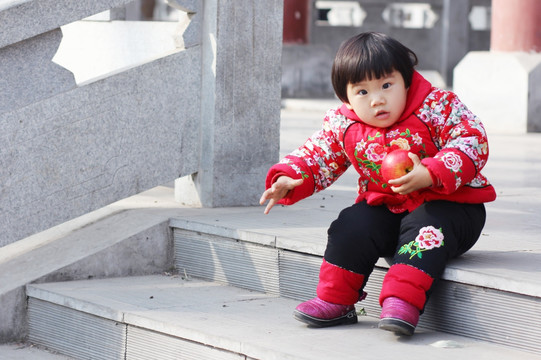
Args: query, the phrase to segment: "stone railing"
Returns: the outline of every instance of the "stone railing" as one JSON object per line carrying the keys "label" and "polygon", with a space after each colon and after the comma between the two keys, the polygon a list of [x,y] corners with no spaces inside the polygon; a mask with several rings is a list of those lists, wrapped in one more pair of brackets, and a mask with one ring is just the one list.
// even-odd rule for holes
{"label": "stone railing", "polygon": [[[106,10],[124,7],[130,0],[0,0],[0,209],[1,247],[144,190],[184,177],[177,183],[179,197],[187,196],[182,186],[191,184],[202,206],[231,206],[256,204],[263,185],[266,170],[278,157],[279,131],[282,1],[170,0],[170,5],[186,13],[176,30],[174,46],[165,53],[108,73],[90,76],[79,82],[75,69],[52,61],[62,41],[67,25]],[[104,21],[87,25],[95,32],[97,27],[115,29],[131,34],[142,34],[146,30],[134,31],[138,24],[120,21]],[[102,56],[113,57],[124,41],[118,39]],[[87,57],[88,69],[96,65]],[[116,37],[106,36],[108,42]],[[141,47],[142,35],[137,44]]]}

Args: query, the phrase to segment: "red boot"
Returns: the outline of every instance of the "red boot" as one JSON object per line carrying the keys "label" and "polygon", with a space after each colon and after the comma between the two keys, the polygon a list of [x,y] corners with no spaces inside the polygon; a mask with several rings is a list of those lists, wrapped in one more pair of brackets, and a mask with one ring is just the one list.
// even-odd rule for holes
{"label": "red boot", "polygon": [[415,329],[419,320],[420,310],[423,309],[426,301],[426,294],[433,284],[433,278],[426,273],[412,266],[401,264],[396,264],[391,266],[384,279],[380,296],[380,303],[382,307],[381,319],[379,324],[379,328],[395,332],[404,335],[413,335]]}
{"label": "red boot", "polygon": [[[324,327],[347,324],[352,324],[357,323],[358,320],[355,307],[354,305],[346,305],[334,304],[323,300],[318,297],[299,304],[294,311],[294,317],[298,320],[312,326],[319,327]],[[365,292],[358,300],[363,300],[366,296]]]}
{"label": "red boot", "polygon": [[413,335],[419,319],[419,310],[414,306],[405,301],[395,297],[389,297],[384,300],[379,324],[379,328],[385,330],[392,331],[398,334],[410,336]]}
{"label": "red boot", "polygon": [[359,292],[364,283],[364,276],[350,271],[329,263],[323,259],[319,275],[319,281],[317,289],[317,297],[298,305],[294,312],[294,317],[298,320],[313,326],[322,327],[346,324],[352,324],[358,322],[354,304],[366,297],[366,292],[359,296]]}

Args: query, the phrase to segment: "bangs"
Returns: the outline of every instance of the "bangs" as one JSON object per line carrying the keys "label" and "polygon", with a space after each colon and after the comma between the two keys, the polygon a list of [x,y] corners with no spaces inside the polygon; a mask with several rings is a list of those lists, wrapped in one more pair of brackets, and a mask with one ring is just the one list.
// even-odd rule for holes
{"label": "bangs", "polygon": [[396,70],[396,67],[389,54],[382,54],[367,53],[361,54],[360,58],[350,57],[348,63],[344,69],[346,74],[348,74],[346,81],[353,84],[368,80],[372,80],[382,78]]}

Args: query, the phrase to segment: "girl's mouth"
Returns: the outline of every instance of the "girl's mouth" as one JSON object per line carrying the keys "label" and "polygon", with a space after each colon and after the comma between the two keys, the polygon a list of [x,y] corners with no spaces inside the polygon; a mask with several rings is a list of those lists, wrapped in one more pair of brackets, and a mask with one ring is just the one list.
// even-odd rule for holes
{"label": "girl's mouth", "polygon": [[375,117],[379,120],[385,120],[389,117],[390,113],[383,110],[379,110],[378,112],[377,110]]}

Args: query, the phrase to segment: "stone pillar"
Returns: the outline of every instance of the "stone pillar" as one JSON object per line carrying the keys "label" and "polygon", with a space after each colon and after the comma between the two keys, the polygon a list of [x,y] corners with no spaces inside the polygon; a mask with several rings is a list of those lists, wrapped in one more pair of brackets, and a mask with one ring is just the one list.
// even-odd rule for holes
{"label": "stone pillar", "polygon": [[440,73],[444,80],[445,84],[452,84],[453,76],[452,68],[467,54],[468,48],[468,39],[470,30],[467,20],[470,7],[470,1],[443,0],[442,29],[441,60]]}
{"label": "stone pillar", "polygon": [[[201,132],[200,168],[197,173],[176,181],[176,199],[182,203],[197,204],[207,207],[240,206],[257,205],[261,194],[264,190],[264,180],[269,167],[278,160],[281,87],[281,67],[283,0],[252,1],[248,0],[204,0],[203,4],[202,47]],[[196,193],[189,189],[198,189]]]}
{"label": "stone pillar", "polygon": [[514,133],[541,132],[541,89],[539,85],[541,81],[541,14],[541,2],[537,0],[492,0],[491,50],[487,52],[471,52],[458,64],[454,71],[454,90],[470,109],[480,117],[489,132],[496,133]]}
{"label": "stone pillar", "polygon": [[518,51],[527,52],[541,52],[541,1],[537,0],[492,0],[492,19],[491,42],[491,50],[495,51],[512,52]]}

